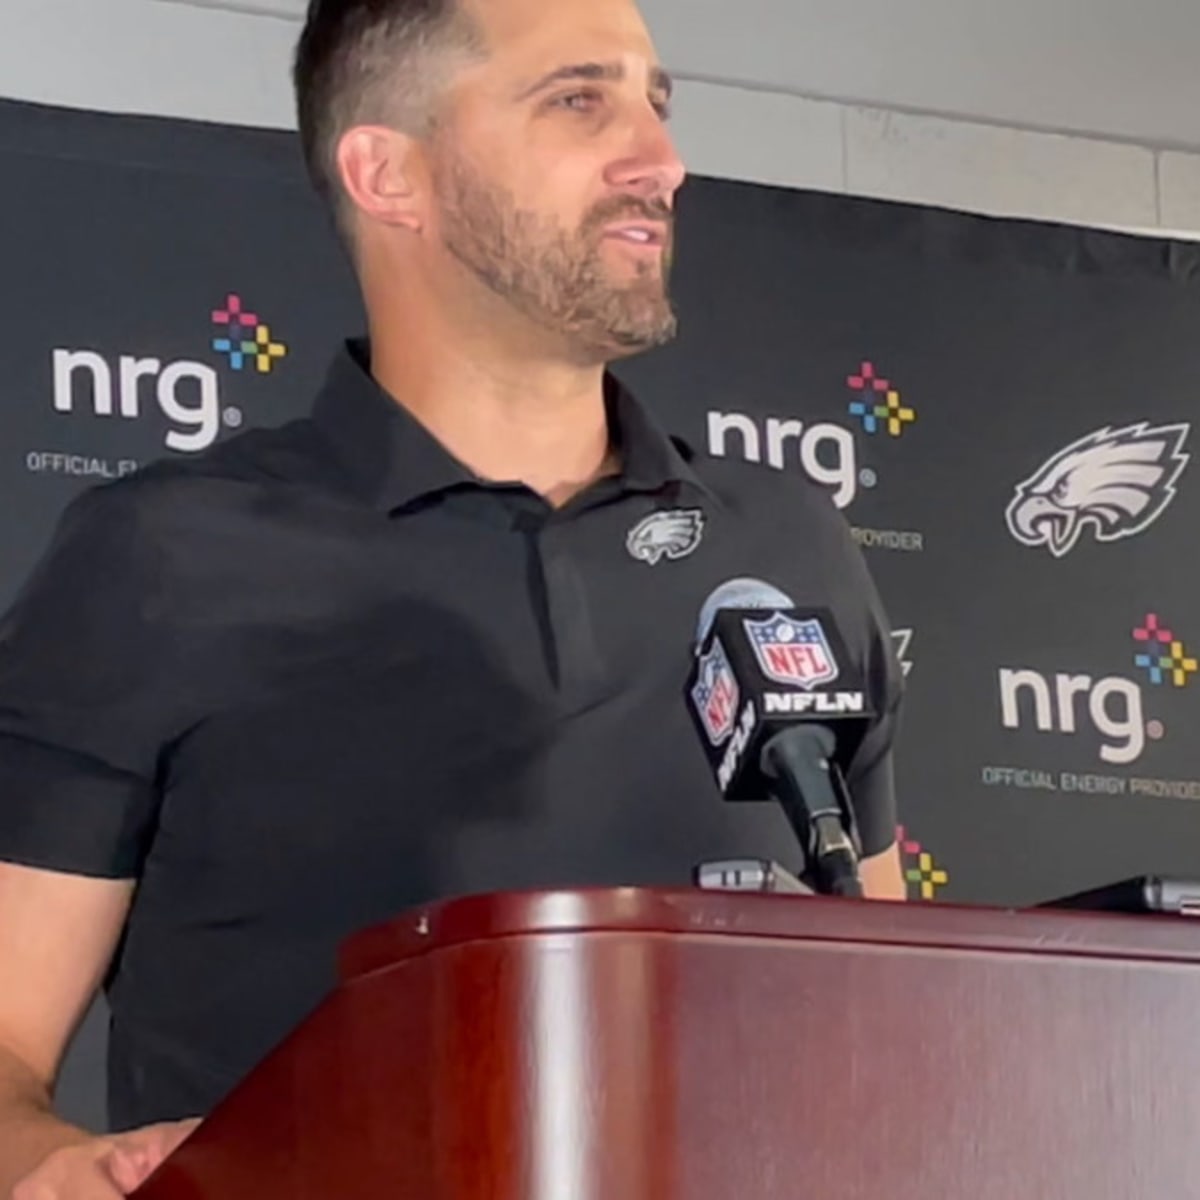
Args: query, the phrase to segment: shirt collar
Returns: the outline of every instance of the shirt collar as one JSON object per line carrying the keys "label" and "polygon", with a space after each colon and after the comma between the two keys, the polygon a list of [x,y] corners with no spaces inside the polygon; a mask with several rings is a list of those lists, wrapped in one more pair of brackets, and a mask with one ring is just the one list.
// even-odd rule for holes
{"label": "shirt collar", "polygon": [[[435,494],[461,488],[498,487],[480,479],[461,463],[403,406],[375,381],[369,371],[369,344],[364,340],[350,340],[336,357],[314,405],[313,420],[321,434],[329,440],[343,474],[357,493],[379,510],[391,512]],[[713,495],[691,466],[694,453],[684,440],[667,435],[627,388],[611,374],[605,374],[605,397],[610,427],[622,458],[621,482],[628,491],[655,492],[680,484]]]}

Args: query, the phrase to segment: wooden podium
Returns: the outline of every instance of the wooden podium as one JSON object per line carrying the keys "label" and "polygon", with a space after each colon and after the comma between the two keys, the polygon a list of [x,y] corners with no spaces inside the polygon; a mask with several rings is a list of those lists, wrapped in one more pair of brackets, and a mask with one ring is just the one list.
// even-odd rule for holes
{"label": "wooden podium", "polygon": [[1177,1200],[1200,1195],[1200,924],[1177,918],[1006,911],[687,891],[607,890],[484,896],[432,906],[351,939],[343,952],[341,987],[231,1095],[137,1194],[145,1200],[951,1200]]}

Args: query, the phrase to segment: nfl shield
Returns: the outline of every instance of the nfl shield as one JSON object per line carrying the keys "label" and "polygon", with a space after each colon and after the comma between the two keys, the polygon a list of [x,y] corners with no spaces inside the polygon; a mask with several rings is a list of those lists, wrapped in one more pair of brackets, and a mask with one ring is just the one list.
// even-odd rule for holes
{"label": "nfl shield", "polygon": [[701,658],[698,668],[697,679],[692,690],[692,704],[711,743],[716,747],[729,738],[733,731],[739,698],[739,690],[723,646],[719,638],[714,641],[709,652]]}
{"label": "nfl shield", "polygon": [[744,620],[744,627],[763,673],[777,683],[809,690],[837,679],[840,672],[821,622],[816,619],[796,620],[781,612],[765,620]]}

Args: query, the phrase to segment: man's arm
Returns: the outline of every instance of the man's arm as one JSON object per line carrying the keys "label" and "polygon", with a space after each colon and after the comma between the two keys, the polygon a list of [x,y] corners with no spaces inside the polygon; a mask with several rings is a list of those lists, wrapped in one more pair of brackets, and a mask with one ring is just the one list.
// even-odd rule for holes
{"label": "man's arm", "polygon": [[133,1189],[182,1136],[176,1126],[97,1140],[53,1116],[51,1098],[64,1051],[106,972],[126,919],[134,886],[155,833],[161,796],[155,782],[163,749],[199,715],[178,702],[192,691],[177,686],[180,643],[165,594],[172,587],[162,548],[146,530],[146,512],[160,512],[162,495],[140,477],[130,477],[81,494],[64,510],[49,546],[0,624],[0,1200],[110,1200]]}
{"label": "man's arm", "polygon": [[128,1194],[191,1128],[161,1127],[115,1138],[95,1138],[57,1118],[52,1111],[53,1085],[69,1040],[94,996],[114,950],[128,910],[133,886],[129,881],[89,878],[0,863],[0,1076],[0,1197],[76,1200],[96,1200]]}
{"label": "man's arm", "polygon": [[845,781],[854,809],[862,845],[859,873],[865,898],[876,900],[907,901],[907,891],[897,833],[898,822],[893,748],[905,686],[904,674],[877,586],[845,516],[837,510],[826,491],[813,485],[802,492],[812,504],[811,520],[813,531],[807,551],[809,560],[827,563],[838,621],[852,657],[861,664],[875,714],[847,769]]}
{"label": "man's arm", "polygon": [[113,951],[128,908],[132,887],[129,882],[70,876],[0,862],[0,976],[6,983],[0,991],[0,1196],[6,1196],[16,1182],[56,1149],[86,1141],[88,1135],[57,1119],[50,1110],[53,1084],[68,1041],[94,996]]}

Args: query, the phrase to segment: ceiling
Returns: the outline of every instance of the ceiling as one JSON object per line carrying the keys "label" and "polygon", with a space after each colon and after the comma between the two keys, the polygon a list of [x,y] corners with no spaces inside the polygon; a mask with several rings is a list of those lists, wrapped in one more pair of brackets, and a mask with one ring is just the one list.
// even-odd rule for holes
{"label": "ceiling", "polygon": [[[912,0],[641,0],[664,59],[679,75],[846,101],[1043,129],[1082,133],[1165,146],[1200,148],[1200,2],[1191,0]],[[294,19],[302,17],[306,0],[159,0]]]}

